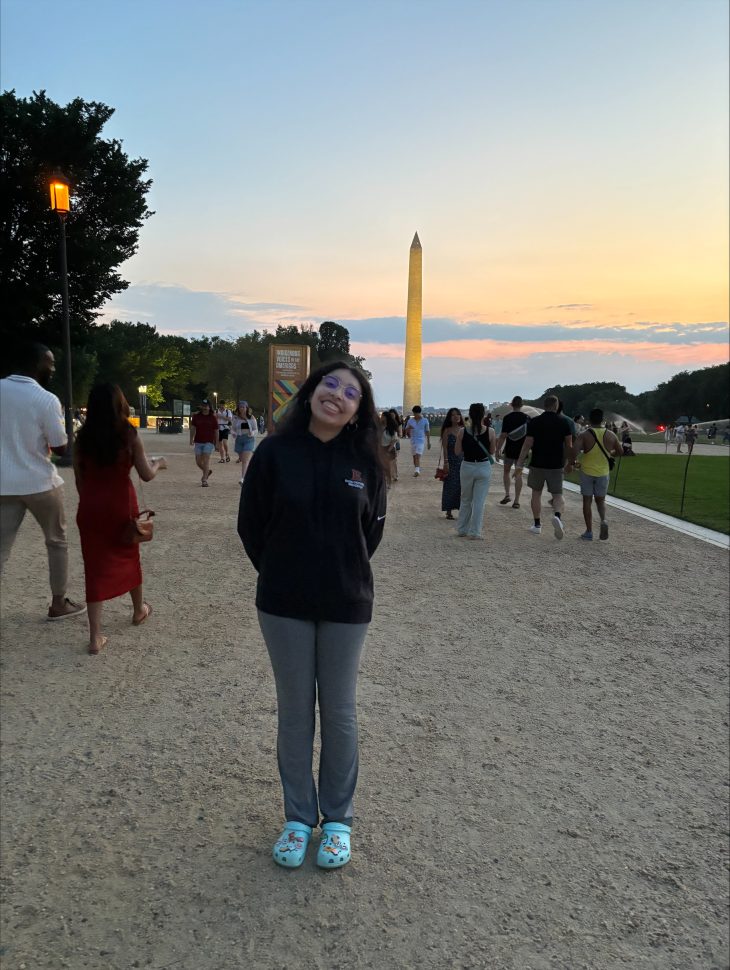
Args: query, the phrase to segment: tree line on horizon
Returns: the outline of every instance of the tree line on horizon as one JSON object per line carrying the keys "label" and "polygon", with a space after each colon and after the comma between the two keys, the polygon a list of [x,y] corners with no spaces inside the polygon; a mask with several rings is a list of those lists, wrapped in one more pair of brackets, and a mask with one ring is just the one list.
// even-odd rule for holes
{"label": "tree line on horizon", "polygon": [[[269,347],[273,344],[307,345],[310,349],[310,366],[314,368],[329,360],[344,360],[368,373],[364,368],[365,359],[351,355],[349,331],[333,321],[324,321],[316,330],[314,326],[279,325],[275,331],[254,331],[230,340],[218,336],[189,338],[180,335],[160,334],[151,324],[114,320],[107,324],[95,325],[88,329],[84,343],[73,350],[74,397],[76,406],[84,406],[91,386],[97,382],[110,382],[120,386],[133,406],[139,406],[138,387],[145,385],[148,409],[170,410],[174,399],[190,401],[196,406],[203,399],[217,395],[218,401],[231,403],[245,398],[255,411],[263,412],[267,408]],[[59,365],[55,381],[57,394],[63,390],[63,370]]]}
{"label": "tree line on horizon", "polygon": [[619,415],[631,421],[648,421],[667,424],[682,416],[693,418],[700,422],[710,420],[722,420],[730,417],[730,363],[726,363],[689,371],[682,371],[654,388],[635,395],[630,393],[623,385],[616,382],[598,382],[550,386],[540,397],[524,402],[540,408],[545,397],[553,393],[563,402],[565,413],[571,416],[581,414],[586,417],[592,408],[599,407],[606,413]]}

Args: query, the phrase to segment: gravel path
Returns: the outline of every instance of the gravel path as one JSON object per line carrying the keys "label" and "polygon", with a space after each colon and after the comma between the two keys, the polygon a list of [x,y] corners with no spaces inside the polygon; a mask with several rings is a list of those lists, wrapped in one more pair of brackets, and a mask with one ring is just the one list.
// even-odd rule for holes
{"label": "gravel path", "polygon": [[[215,465],[210,489],[201,489],[186,441],[148,435],[147,452],[167,451],[171,468],[145,490],[157,513],[155,541],[143,552],[146,595],[156,612],[144,627],[131,627],[128,602],[114,601],[105,610],[109,647],[100,657],[88,657],[84,621],[48,625],[45,550],[35,522],[24,523],[2,584],[2,964],[3,969],[310,970],[409,968],[715,970],[728,967],[728,764],[727,553],[624,514],[613,514],[609,542],[580,543],[579,497],[567,496],[566,539],[529,535],[529,501],[518,511],[499,507],[496,479],[489,497],[485,543],[454,539],[441,513],[432,449],[421,481],[409,477],[405,461],[391,500],[385,539],[374,561],[378,602],[361,669],[360,694],[362,763],[352,864],[335,873],[316,870],[313,851],[301,871],[284,871],[271,863],[270,846],[280,824],[281,802],[275,755],[275,696],[253,606],[255,577],[234,531],[239,491],[235,465]],[[83,593],[78,534],[71,525],[71,595]],[[69,514],[75,512],[75,495],[67,488]]]}

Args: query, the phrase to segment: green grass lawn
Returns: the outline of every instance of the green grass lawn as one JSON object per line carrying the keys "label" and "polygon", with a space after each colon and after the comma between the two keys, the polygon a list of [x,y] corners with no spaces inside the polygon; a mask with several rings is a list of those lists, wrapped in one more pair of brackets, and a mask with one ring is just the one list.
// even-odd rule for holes
{"label": "green grass lawn", "polygon": [[[670,454],[638,455],[632,458],[623,458],[610,475],[609,496],[614,496],[728,534],[730,530],[730,458],[723,456],[705,456],[695,455],[690,459],[687,475],[684,508],[680,516],[680,510],[687,456]],[[569,476],[569,480],[578,482],[578,474]]]}

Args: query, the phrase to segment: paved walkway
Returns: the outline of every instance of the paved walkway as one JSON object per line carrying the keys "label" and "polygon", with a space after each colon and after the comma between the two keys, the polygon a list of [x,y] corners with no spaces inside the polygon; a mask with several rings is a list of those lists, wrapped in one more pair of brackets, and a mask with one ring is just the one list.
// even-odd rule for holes
{"label": "paved walkway", "polygon": [[[170,470],[146,489],[157,514],[155,541],[143,551],[146,593],[156,612],[142,628],[131,627],[128,603],[114,600],[104,611],[110,647],[100,657],[87,656],[85,623],[49,624],[42,619],[47,601],[45,551],[36,523],[25,522],[2,584],[2,966],[8,970],[163,970],[408,970],[412,968],[508,970],[718,969],[727,965],[727,709],[728,559],[726,551],[615,509],[609,542],[582,543],[579,498],[567,495],[566,539],[529,535],[529,502],[519,511],[497,506],[502,493],[494,480],[483,543],[455,539],[441,512],[433,449],[422,480],[412,479],[402,458],[402,479],[392,491],[385,538],[374,562],[378,604],[363,662],[360,687],[361,777],[357,800],[353,863],[338,873],[320,873],[311,859],[298,872],[281,871],[269,858],[282,814],[275,750],[275,696],[253,606],[255,579],[234,530],[239,491],[235,466],[215,466],[210,489],[201,489],[186,439],[146,436],[148,452],[170,454]],[[71,593],[83,591],[78,536],[71,526]],[[328,582],[326,564],[310,581]],[[76,499],[66,495],[72,522]]]}

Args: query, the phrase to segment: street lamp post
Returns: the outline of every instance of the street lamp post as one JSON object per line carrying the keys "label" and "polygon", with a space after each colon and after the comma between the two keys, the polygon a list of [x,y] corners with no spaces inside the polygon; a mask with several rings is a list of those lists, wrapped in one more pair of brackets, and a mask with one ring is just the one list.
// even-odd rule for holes
{"label": "street lamp post", "polygon": [[140,385],[138,388],[140,407],[140,428],[147,428],[147,385]]}
{"label": "street lamp post", "polygon": [[63,327],[63,345],[65,372],[65,425],[67,437],[66,453],[59,461],[59,465],[68,466],[72,465],[73,443],[73,396],[68,283],[66,239],[66,219],[70,210],[69,191],[69,182],[63,175],[57,172],[53,177],[50,184],[51,209],[58,215],[60,231],[59,242]]}
{"label": "street lamp post", "polygon": [[213,393],[215,400],[215,408],[217,411],[218,407],[218,393],[215,391],[211,392]]}

